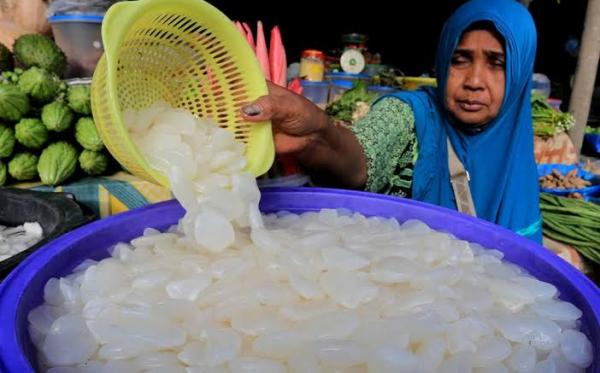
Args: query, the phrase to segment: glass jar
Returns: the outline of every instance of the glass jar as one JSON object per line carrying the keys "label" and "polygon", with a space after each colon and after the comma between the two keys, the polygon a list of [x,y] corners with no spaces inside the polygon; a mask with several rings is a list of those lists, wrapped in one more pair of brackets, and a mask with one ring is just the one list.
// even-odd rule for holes
{"label": "glass jar", "polygon": [[325,57],[323,52],[316,50],[304,50],[302,53],[299,76],[303,79],[309,81],[322,81],[324,76],[324,63]]}

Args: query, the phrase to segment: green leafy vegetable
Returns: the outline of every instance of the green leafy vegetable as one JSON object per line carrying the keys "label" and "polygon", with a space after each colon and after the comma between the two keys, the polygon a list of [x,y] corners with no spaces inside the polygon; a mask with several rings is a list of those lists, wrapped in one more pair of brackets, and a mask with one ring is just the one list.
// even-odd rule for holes
{"label": "green leafy vegetable", "polygon": [[357,108],[357,105],[361,102],[364,104],[369,105],[378,95],[368,92],[367,87],[367,82],[359,81],[350,89],[343,94],[340,99],[329,104],[326,110],[327,114],[334,119],[340,120],[347,123],[353,123],[353,114]]}

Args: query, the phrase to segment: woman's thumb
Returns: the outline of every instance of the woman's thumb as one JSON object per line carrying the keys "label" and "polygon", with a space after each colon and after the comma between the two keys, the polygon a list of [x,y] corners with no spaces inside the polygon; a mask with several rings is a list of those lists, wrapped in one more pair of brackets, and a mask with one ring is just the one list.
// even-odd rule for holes
{"label": "woman's thumb", "polygon": [[243,107],[241,110],[244,119],[253,122],[266,121],[271,120],[274,115],[273,110],[274,109],[273,98],[270,96],[262,96],[252,103]]}

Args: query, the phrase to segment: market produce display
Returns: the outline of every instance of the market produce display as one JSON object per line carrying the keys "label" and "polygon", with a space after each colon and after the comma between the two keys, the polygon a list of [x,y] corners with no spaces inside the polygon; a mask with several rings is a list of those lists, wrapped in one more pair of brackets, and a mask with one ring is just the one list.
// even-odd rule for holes
{"label": "market produce display", "polygon": [[540,204],[543,220],[543,234],[557,241],[571,245],[580,253],[588,259],[596,263],[600,263],[600,205],[575,199],[566,198],[545,193],[540,193]]}
{"label": "market produce display", "polygon": [[368,92],[366,82],[359,81],[355,83],[353,87],[347,91],[343,93],[339,99],[329,104],[326,109],[327,114],[333,119],[349,124],[353,123],[368,113],[369,106],[378,95]]}
{"label": "market produce display", "polygon": [[67,66],[67,61],[64,53],[55,43],[52,39],[47,36],[38,34],[24,35],[16,39],[13,46],[13,51],[16,62],[21,65],[29,67],[38,67],[55,74],[59,76],[63,75]]}
{"label": "market produce display", "polygon": [[535,93],[531,95],[531,105],[534,133],[536,136],[545,137],[551,137],[559,133],[570,130],[574,125],[574,118],[572,114],[562,112],[553,108],[544,96],[540,94]]}
{"label": "market produce display", "polygon": [[594,127],[586,126],[585,132],[588,134],[591,134],[600,135],[600,127]]}
{"label": "market produce display", "polygon": [[[90,88],[88,84],[76,84],[68,85],[59,78],[67,66],[64,54],[48,36],[34,35],[19,36],[14,45],[14,56],[0,47],[0,66],[18,66],[11,70],[3,70],[0,76],[0,164],[7,168],[6,177],[0,179],[0,186],[13,182],[41,180],[43,184],[54,186],[64,183],[73,177],[89,175],[94,176],[102,175],[116,167],[116,162],[111,158],[98,134],[91,112]],[[14,57],[14,65],[1,62],[7,59],[12,62]],[[87,153],[83,155],[84,150],[96,152],[91,155]]]}
{"label": "market produce display", "polygon": [[545,188],[573,189],[578,189],[585,188],[593,183],[578,176],[577,168],[570,171],[564,176],[558,169],[553,169],[551,173],[543,176],[539,178],[540,187]]}
{"label": "market produce display", "polygon": [[173,192],[186,210],[185,216],[165,233],[147,228],[143,236],[112,247],[109,257],[100,261],[86,260],[67,277],[49,279],[44,290],[45,303],[28,314],[30,336],[41,354],[41,366],[98,369],[133,372],[159,367],[163,370],[258,372],[312,372],[350,369],[359,371],[456,372],[479,368],[490,371],[578,371],[592,364],[592,344],[577,328],[582,312],[572,304],[559,300],[557,289],[528,275],[523,269],[502,260],[502,254],[433,230],[415,219],[401,224],[394,220],[332,210],[302,214],[280,213],[262,217],[258,209],[260,194],[253,176],[245,171],[244,147],[229,132],[208,121],[162,104],[127,116],[134,140],[151,164],[169,177]]}

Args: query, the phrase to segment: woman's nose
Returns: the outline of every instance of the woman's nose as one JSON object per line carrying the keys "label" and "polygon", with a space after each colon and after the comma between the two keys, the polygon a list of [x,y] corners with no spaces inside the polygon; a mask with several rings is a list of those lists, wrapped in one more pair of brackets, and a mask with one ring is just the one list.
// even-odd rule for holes
{"label": "woman's nose", "polygon": [[483,89],[484,85],[483,72],[483,66],[479,63],[473,63],[470,67],[466,73],[464,84],[464,88],[471,90],[478,90]]}

